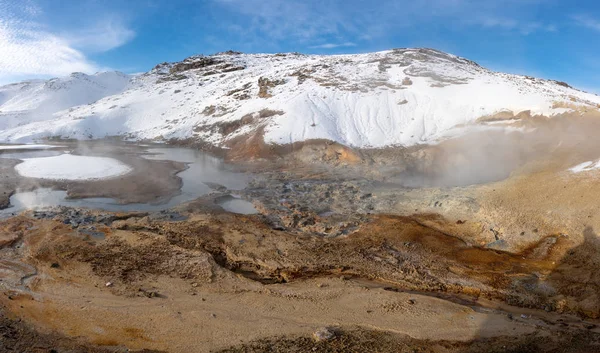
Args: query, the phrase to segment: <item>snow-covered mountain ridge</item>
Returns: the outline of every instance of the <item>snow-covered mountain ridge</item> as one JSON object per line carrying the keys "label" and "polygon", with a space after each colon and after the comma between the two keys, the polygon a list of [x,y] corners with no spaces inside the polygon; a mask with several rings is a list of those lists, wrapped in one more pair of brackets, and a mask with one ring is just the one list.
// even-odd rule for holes
{"label": "snow-covered mountain ridge", "polygon": [[[159,64],[148,73],[132,77],[120,75],[103,84],[105,95],[101,98],[96,86],[79,84],[64,88],[65,95],[91,93],[65,110],[41,109],[32,102],[52,102],[45,89],[37,89],[44,98],[40,99],[34,89],[19,86],[48,86],[50,81],[19,84],[0,87],[0,141],[25,141],[47,136],[61,136],[67,138],[100,138],[117,135],[133,139],[194,139],[223,147],[237,138],[253,133],[263,134],[265,142],[283,144],[311,139],[326,139],[356,147],[377,147],[429,143],[455,132],[457,126],[468,126],[482,119],[501,119],[541,114],[550,116],[575,109],[597,109],[600,105],[600,97],[574,89],[564,83],[490,71],[469,60],[431,49],[396,49],[388,51],[364,54],[325,56],[296,54],[246,54],[227,52],[209,56],[193,56],[180,62]],[[28,112],[29,118],[23,120],[21,112]]]}
{"label": "snow-covered mountain ridge", "polygon": [[88,75],[81,73],[74,73],[66,77],[43,80],[34,80],[11,84],[0,87],[0,129],[2,133],[38,122],[42,124],[51,119],[53,114],[62,110],[84,104],[92,103],[102,98],[123,92],[129,84],[131,76],[118,72],[103,72],[92,75]]}

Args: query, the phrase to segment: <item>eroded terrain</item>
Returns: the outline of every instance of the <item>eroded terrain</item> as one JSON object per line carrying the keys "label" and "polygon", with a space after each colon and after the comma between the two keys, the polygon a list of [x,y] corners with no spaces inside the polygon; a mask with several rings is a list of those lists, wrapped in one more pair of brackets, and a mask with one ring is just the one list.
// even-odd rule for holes
{"label": "eroded terrain", "polygon": [[[464,148],[452,149],[461,141],[410,150],[355,150],[318,140],[297,147],[274,163],[258,160],[243,166],[254,173],[253,179],[238,195],[254,204],[259,213],[252,215],[232,214],[219,207],[219,201],[231,193],[225,186],[209,182],[212,191],[191,202],[163,211],[122,213],[61,207],[26,212],[0,222],[0,297],[2,348],[8,351],[108,352],[153,350],[167,352],[534,352],[600,352],[600,299],[598,295],[600,254],[598,206],[598,171],[571,173],[569,167],[593,158],[594,141],[574,153],[570,143],[543,139],[531,144],[536,147],[507,171],[499,170],[469,185],[435,185],[444,171],[459,167],[477,172]],[[462,157],[449,164],[431,163],[433,170],[418,164],[449,152]],[[402,185],[408,174],[427,185]],[[158,188],[154,191],[169,195],[169,188]],[[552,154],[538,154],[538,150],[552,150]],[[430,171],[418,174],[419,167]]]}

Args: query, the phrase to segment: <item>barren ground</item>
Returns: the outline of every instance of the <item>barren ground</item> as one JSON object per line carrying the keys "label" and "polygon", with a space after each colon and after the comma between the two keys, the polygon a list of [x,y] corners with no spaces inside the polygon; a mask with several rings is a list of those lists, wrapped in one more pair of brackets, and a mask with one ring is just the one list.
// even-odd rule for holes
{"label": "barren ground", "polygon": [[[256,178],[241,194],[253,202],[261,214],[246,216],[223,212],[214,201],[223,194],[220,190],[172,210],[152,213],[115,213],[62,208],[26,213],[0,222],[0,351],[115,352],[151,350],[175,352],[600,352],[600,275],[600,252],[598,204],[600,170],[574,175],[566,169],[593,156],[594,142],[578,155],[563,144],[550,155],[536,155],[517,164],[507,177],[472,185],[411,188],[397,184],[396,177],[414,169],[414,160],[437,159],[435,150],[353,151],[342,146],[317,141],[303,145],[268,169],[255,162]],[[333,337],[322,341],[314,340],[313,333],[326,327]],[[381,166],[401,155],[405,164],[392,170]],[[438,181],[440,166],[436,163],[428,182]],[[157,189],[155,195],[171,192],[171,186]],[[178,166],[170,165],[163,171],[170,176]]]}

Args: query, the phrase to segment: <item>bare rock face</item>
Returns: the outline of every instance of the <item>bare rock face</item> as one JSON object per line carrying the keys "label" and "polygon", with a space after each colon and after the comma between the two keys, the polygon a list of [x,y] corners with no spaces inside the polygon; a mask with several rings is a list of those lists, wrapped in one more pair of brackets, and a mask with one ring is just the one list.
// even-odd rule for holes
{"label": "bare rock face", "polygon": [[195,58],[182,61],[172,66],[169,73],[174,73],[186,71],[205,67],[209,66],[214,65],[220,62],[214,58],[210,57],[195,57]]}
{"label": "bare rock face", "polygon": [[272,80],[268,78],[262,77],[261,76],[258,80],[259,90],[258,96],[261,98],[269,98],[273,96],[269,93],[269,89],[285,83],[285,80],[282,79],[278,80]]}

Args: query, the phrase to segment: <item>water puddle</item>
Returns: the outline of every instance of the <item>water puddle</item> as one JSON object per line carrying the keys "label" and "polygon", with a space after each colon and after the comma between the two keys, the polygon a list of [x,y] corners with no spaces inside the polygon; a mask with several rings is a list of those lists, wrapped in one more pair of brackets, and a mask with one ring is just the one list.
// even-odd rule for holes
{"label": "water puddle", "polygon": [[240,214],[254,214],[258,213],[258,212],[251,202],[242,199],[236,196],[232,195],[229,195],[218,198],[215,202],[225,210],[229,212]]}
{"label": "water puddle", "polygon": [[[141,211],[146,212],[162,211],[195,199],[211,192],[217,187],[235,191],[245,188],[252,176],[246,174],[235,172],[220,159],[197,150],[182,148],[159,147],[161,148],[148,148],[141,157],[156,160],[169,160],[187,163],[188,168],[178,174],[183,182],[179,195],[174,196],[167,202],[160,204],[137,203],[131,204],[120,204],[112,198],[100,198],[68,199],[65,191],[42,188],[33,191],[15,193],[10,199],[11,208],[0,210],[0,217],[5,218],[19,213],[23,210],[56,206],[79,207],[117,212]],[[231,212],[245,214],[258,213],[249,202],[229,195],[217,203],[226,210]],[[42,151],[30,151],[19,153],[0,154],[1,157],[20,159],[54,155],[62,152],[46,150]]]}

